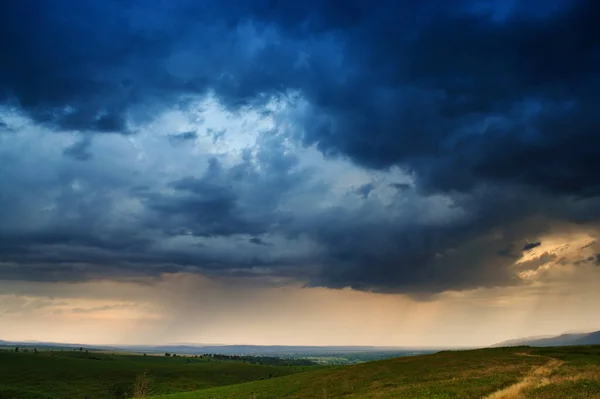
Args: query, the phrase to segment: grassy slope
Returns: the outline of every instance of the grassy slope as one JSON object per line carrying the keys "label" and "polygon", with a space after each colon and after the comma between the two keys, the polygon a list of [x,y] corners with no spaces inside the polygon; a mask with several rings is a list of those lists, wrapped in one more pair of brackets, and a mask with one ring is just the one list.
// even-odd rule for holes
{"label": "grassy slope", "polygon": [[555,348],[546,348],[534,350],[531,353],[554,358],[564,361],[565,363],[554,371],[542,385],[528,389],[524,394],[524,399],[577,399],[600,398],[600,346],[581,346],[577,347]]}
{"label": "grassy slope", "polygon": [[319,370],[273,379],[161,397],[163,399],[269,399],[292,398],[408,398],[415,399],[480,398],[518,381],[535,367],[544,363],[549,359],[538,356],[524,356],[520,353],[533,351],[526,348],[500,348],[469,351],[446,352],[430,355],[386,360],[324,370]]}
{"label": "grassy slope", "polygon": [[197,361],[187,364],[185,358],[167,358],[155,356],[88,354],[70,351],[50,353],[15,353],[0,351],[0,399],[118,398],[119,391],[128,390],[137,376],[146,370],[152,377],[152,389],[155,394],[190,391],[159,397],[165,399],[216,399],[351,398],[409,398],[414,399],[479,398],[519,381],[533,369],[555,358],[565,362],[533,386],[528,386],[519,399],[600,398],[600,346],[562,348],[504,348],[440,353],[432,355],[393,359],[342,367],[321,368],[255,365],[229,361]]}
{"label": "grassy slope", "polygon": [[261,365],[230,361],[193,361],[187,364],[185,357],[167,358],[159,356],[117,355],[94,353],[89,354],[70,351],[61,352],[19,353],[0,351],[0,399],[68,399],[88,398],[99,399],[108,398],[113,399],[130,390],[137,376],[147,371],[152,379],[151,389],[154,394],[161,394],[202,389],[229,384],[234,384],[304,371],[307,367],[273,366]]}

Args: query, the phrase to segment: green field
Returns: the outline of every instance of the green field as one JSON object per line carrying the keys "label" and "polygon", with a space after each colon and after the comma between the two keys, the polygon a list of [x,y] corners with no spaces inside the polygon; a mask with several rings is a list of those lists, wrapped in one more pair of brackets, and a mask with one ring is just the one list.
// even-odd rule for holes
{"label": "green field", "polygon": [[292,398],[408,398],[412,399],[483,398],[511,386],[503,395],[491,396],[495,398],[575,399],[580,398],[600,398],[600,347],[549,348],[539,349],[521,347],[475,350],[471,351],[443,352],[431,355],[400,358],[313,371],[279,378],[174,395],[161,396],[160,399],[269,399]]}
{"label": "green field", "polygon": [[234,361],[125,354],[86,353],[72,350],[32,353],[20,353],[0,351],[0,399],[111,399],[154,395],[153,399],[263,399],[304,398],[408,398],[412,399],[483,398],[563,399],[600,398],[600,346],[547,348],[521,347],[439,352],[435,354],[376,361],[347,366],[324,367],[314,366],[273,366]]}
{"label": "green field", "polygon": [[220,361],[182,357],[146,356],[130,354],[110,354],[95,352],[86,353],[72,350],[19,353],[0,349],[0,399],[120,399],[133,396],[136,383],[145,385],[144,391],[157,395],[169,393],[188,391],[277,377],[307,370],[307,366],[278,366],[255,364],[236,361]]}

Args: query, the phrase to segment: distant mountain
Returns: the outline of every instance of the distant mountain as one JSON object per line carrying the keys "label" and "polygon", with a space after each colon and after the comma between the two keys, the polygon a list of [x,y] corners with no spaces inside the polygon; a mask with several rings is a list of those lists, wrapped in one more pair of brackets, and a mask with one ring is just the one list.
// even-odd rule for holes
{"label": "distant mountain", "polygon": [[552,338],[554,336],[550,336],[546,335],[547,336],[533,336],[514,339],[500,342],[490,346],[493,347],[501,347],[518,346],[525,345],[524,342],[529,342],[537,340],[542,339]]}
{"label": "distant mountain", "polygon": [[506,341],[492,345],[492,347],[521,346],[536,346],[540,347],[555,346],[565,346],[588,345],[600,345],[600,331],[595,332],[581,333],[567,333],[556,336],[544,337],[532,337],[517,339]]}
{"label": "distant mountain", "polygon": [[578,340],[577,344],[580,345],[595,345],[600,344],[600,331],[595,331],[597,332],[590,333]]}

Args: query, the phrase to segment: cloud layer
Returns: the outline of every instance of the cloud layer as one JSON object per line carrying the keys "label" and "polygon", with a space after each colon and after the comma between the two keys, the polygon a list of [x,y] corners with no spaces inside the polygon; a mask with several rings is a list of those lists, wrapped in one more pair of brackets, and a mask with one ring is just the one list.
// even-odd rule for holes
{"label": "cloud layer", "polygon": [[548,3],[531,0],[513,6],[493,1],[384,1],[377,7],[363,0],[350,1],[343,9],[331,1],[205,1],[90,1],[79,4],[57,0],[3,2],[0,6],[0,48],[6,59],[0,66],[0,279],[64,281],[158,277],[166,273],[189,272],[220,278],[242,278],[260,284],[295,284],[427,295],[444,291],[524,284],[523,273],[560,260],[552,251],[524,261],[524,252],[544,246],[544,238],[577,230],[591,237],[582,262],[600,252],[595,243],[600,219],[598,160],[600,41],[600,6],[593,0]]}

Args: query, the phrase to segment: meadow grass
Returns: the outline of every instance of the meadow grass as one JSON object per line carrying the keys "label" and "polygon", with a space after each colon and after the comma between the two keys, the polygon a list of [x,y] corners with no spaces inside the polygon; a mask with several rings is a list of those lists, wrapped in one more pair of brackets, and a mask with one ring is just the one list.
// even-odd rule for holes
{"label": "meadow grass", "polygon": [[536,386],[530,388],[525,391],[522,396],[525,399],[561,399],[565,398],[574,399],[600,398],[600,346],[579,346],[577,347],[553,348],[545,348],[534,350],[533,353],[558,359],[564,362],[560,367],[556,368],[553,372],[547,379]]}
{"label": "meadow grass", "polygon": [[400,358],[307,372],[273,379],[173,395],[161,396],[160,399],[271,399],[294,398],[361,398],[382,399],[386,398],[435,399],[460,398],[462,399],[481,398],[514,383],[549,360],[543,356],[524,356],[523,354],[532,350],[527,348],[499,348],[465,351],[446,351],[430,355]]}
{"label": "meadow grass", "polygon": [[207,388],[275,377],[305,371],[308,367],[292,366],[277,366],[254,364],[235,361],[223,361],[191,359],[184,357],[167,358],[162,356],[149,356],[84,352],[67,350],[63,351],[18,353],[0,350],[0,399],[113,399],[131,397],[137,392],[138,397],[203,389]]}
{"label": "meadow grass", "polygon": [[376,361],[346,366],[323,367],[273,366],[230,361],[116,354],[84,353],[75,351],[31,353],[0,352],[0,399],[94,399],[136,397],[140,398],[152,395],[154,399],[266,399],[305,398],[330,399],[334,398],[397,399],[503,398],[520,399],[577,399],[600,398],[600,346],[584,347],[546,348],[521,347],[439,352],[435,354]]}

